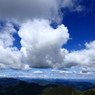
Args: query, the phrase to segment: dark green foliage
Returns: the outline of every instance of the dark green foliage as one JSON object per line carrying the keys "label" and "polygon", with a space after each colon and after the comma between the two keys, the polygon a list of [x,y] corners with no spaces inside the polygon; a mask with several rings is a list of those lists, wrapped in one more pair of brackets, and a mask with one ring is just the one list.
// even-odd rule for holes
{"label": "dark green foliage", "polygon": [[39,95],[95,95],[95,89],[93,89],[93,88],[86,91],[80,91],[73,89],[75,88],[64,86],[60,86],[62,87],[52,88],[45,91],[43,91],[45,92]]}
{"label": "dark green foliage", "polygon": [[91,89],[86,91],[85,90],[84,95],[95,95],[95,89]]}
{"label": "dark green foliage", "polygon": [[71,87],[63,86],[59,86],[61,87],[53,88],[50,90],[43,94],[41,95],[77,95],[76,90]]}

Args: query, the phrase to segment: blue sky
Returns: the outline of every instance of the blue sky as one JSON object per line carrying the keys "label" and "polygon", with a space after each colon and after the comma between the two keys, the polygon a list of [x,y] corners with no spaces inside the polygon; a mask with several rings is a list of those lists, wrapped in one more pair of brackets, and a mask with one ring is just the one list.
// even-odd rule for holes
{"label": "blue sky", "polygon": [[[82,12],[78,13],[77,12],[69,14],[68,15],[64,17],[63,22],[68,28],[69,30],[69,32],[71,36],[69,36],[73,39],[67,42],[69,43],[65,45],[67,46],[66,48],[71,49],[69,50],[76,49],[80,49],[82,47],[83,48],[85,47],[83,46],[85,42],[89,42],[95,40],[95,26],[94,28],[95,24],[95,8],[93,8],[92,11],[87,12],[87,13],[84,12],[80,13]],[[83,45],[80,47],[79,45],[77,44]],[[68,48],[68,44],[70,46],[72,46]]]}
{"label": "blue sky", "polygon": [[58,0],[60,1],[54,0],[48,0],[42,1],[44,0],[37,1],[29,0],[24,2],[18,0],[14,2],[12,0],[8,0],[5,2],[2,0],[0,2],[0,49],[1,53],[0,58],[0,77],[19,77],[40,78],[63,78],[67,79],[70,78],[77,79],[84,78],[82,79],[89,78],[95,78],[94,71],[95,73],[95,57],[94,59],[95,53],[95,1],[93,0]]}

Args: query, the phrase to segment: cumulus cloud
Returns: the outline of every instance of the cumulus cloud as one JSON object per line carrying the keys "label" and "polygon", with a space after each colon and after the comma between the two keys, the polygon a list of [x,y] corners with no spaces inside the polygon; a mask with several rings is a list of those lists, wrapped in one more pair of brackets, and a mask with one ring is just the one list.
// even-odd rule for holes
{"label": "cumulus cloud", "polygon": [[21,69],[22,64],[21,59],[22,57],[20,51],[16,48],[18,47],[14,47],[13,44],[13,43],[15,39],[13,37],[14,34],[18,32],[14,29],[14,28],[12,24],[8,22],[4,23],[4,24],[0,26],[0,69],[12,68],[15,69]]}
{"label": "cumulus cloud", "polygon": [[[23,53],[23,55],[25,58],[26,63],[28,63],[30,67],[47,68],[47,67],[52,68],[56,66],[56,64],[61,63],[64,57],[65,51],[65,50],[62,51],[61,49],[62,45],[66,43],[69,38],[69,36],[68,29],[63,25],[59,25],[57,29],[53,29],[50,25],[50,22],[46,20],[34,20],[34,22],[30,23],[32,22],[27,22],[24,24],[22,24],[22,26],[18,32],[18,33],[21,38],[21,43],[22,47],[21,50]],[[63,52],[63,54],[60,53]]]}
{"label": "cumulus cloud", "polygon": [[95,47],[94,49],[95,45],[95,41],[93,41],[89,43],[85,43],[86,48],[81,50],[73,51],[72,52],[67,54],[64,59],[64,66],[68,67],[69,68],[73,67],[74,66],[80,68],[85,71],[88,71],[95,70],[94,68],[95,66],[95,57],[94,59],[95,53]]}
{"label": "cumulus cloud", "polygon": [[[65,25],[60,25],[55,29],[50,26],[50,21],[46,20],[34,20],[33,22],[29,21],[28,21],[25,23],[21,24],[21,26],[18,32],[16,31],[11,23],[8,22],[4,25],[6,26],[2,26],[0,38],[0,48],[1,52],[0,63],[0,67],[4,69],[9,68],[15,69],[28,70],[35,67],[38,68],[56,68],[57,65],[62,63],[64,57],[66,52],[68,52],[64,49],[61,49],[62,45],[67,43],[68,39],[69,39],[69,35],[67,27],[63,26]],[[20,40],[21,46],[21,50],[18,50],[16,46],[15,48],[13,44],[15,39],[14,40],[13,35],[14,33],[18,33],[18,34],[21,38],[21,42]],[[6,59],[8,60],[5,60]]]}
{"label": "cumulus cloud", "polygon": [[[66,44],[69,39],[69,35],[67,27],[66,28],[63,24],[58,26],[56,29],[50,26],[50,21],[46,20],[37,20],[37,19],[32,22],[31,21],[27,21],[26,23],[21,24],[21,26],[18,32],[15,30],[12,24],[8,22],[2,27],[2,25],[1,25],[0,45],[0,67],[2,69],[10,68],[15,69],[28,70],[32,68],[52,68],[63,69],[67,70],[71,68],[76,68],[80,69],[82,73],[86,72],[95,71],[95,57],[94,59],[95,53],[95,41],[92,41],[88,43],[85,43],[85,48],[80,50],[70,52],[66,49],[65,48],[61,48],[62,46],[62,45]],[[16,46],[15,48],[13,44],[14,40],[13,35],[14,33],[18,33],[18,34],[21,38],[21,42],[20,40],[21,45],[21,49],[19,51]],[[65,72],[59,72],[62,74],[67,73]]]}

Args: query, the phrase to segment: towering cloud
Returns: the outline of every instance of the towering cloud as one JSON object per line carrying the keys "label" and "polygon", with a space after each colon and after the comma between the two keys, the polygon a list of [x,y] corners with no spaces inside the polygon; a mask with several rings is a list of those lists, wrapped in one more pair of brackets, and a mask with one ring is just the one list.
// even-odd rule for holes
{"label": "towering cloud", "polygon": [[[34,20],[33,22],[29,22],[29,21],[24,24],[22,24],[22,26],[19,31],[18,33],[21,38],[21,43],[22,47],[21,50],[23,53],[25,57],[26,63],[28,63],[31,67],[35,67],[42,68],[53,67],[57,65],[55,64],[59,64],[61,63],[63,59],[65,54],[65,50],[61,51],[61,49],[62,45],[66,43],[69,38],[69,36],[68,29],[63,25],[58,26],[58,27],[59,28],[55,29],[50,26],[50,22],[46,20]],[[62,56],[61,53],[61,52],[63,52]]]}

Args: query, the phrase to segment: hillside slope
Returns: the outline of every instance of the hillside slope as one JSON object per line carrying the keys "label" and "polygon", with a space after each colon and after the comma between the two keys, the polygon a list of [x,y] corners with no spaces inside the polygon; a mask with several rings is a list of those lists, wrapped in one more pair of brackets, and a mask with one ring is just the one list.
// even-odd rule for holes
{"label": "hillside slope", "polygon": [[95,95],[95,87],[94,87],[90,89],[85,91],[81,91],[77,90],[72,87],[66,86],[57,86],[53,84],[49,84],[45,86],[42,86],[35,83],[29,83],[22,81],[19,82],[14,84],[13,84],[5,86],[1,86],[0,84],[0,95]]}

